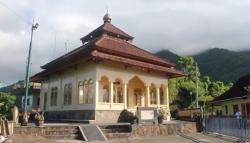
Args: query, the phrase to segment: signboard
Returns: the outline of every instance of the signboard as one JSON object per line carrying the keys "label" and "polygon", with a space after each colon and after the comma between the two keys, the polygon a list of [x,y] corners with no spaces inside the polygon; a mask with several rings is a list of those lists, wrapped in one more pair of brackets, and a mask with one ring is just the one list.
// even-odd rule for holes
{"label": "signboard", "polygon": [[141,110],[141,119],[144,120],[154,120],[154,110]]}
{"label": "signboard", "polygon": [[156,124],[158,122],[157,117],[157,108],[153,107],[138,107],[137,110],[138,110],[139,118],[139,124],[147,123]]}

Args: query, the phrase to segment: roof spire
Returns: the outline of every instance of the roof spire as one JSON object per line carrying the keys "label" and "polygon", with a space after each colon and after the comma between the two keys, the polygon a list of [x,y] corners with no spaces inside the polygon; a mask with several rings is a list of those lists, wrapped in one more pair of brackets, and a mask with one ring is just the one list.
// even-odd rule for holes
{"label": "roof spire", "polygon": [[107,11],[103,18],[104,23],[111,23],[111,17],[109,13],[108,12],[108,8]]}

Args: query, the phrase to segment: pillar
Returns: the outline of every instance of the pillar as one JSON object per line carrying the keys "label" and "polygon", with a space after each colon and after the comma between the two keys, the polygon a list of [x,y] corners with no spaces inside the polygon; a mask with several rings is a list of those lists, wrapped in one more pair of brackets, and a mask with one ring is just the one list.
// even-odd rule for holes
{"label": "pillar", "polygon": [[166,102],[167,108],[169,111],[169,92],[168,85],[167,83],[166,90]]}
{"label": "pillar", "polygon": [[171,117],[169,103],[169,94],[168,83],[167,81],[166,88],[166,107],[167,105],[166,114],[166,120],[169,121],[171,120]]}
{"label": "pillar", "polygon": [[99,97],[99,81],[96,81],[95,86],[95,104],[97,108]]}
{"label": "pillar", "polygon": [[113,82],[110,82],[110,86],[109,97],[109,101],[112,105],[113,101]]}
{"label": "pillar", "polygon": [[146,89],[147,103],[147,107],[151,106],[150,105],[150,87],[148,86],[147,85]]}
{"label": "pillar", "polygon": [[124,100],[123,98],[124,106],[125,110],[127,107],[127,85],[128,84],[124,83],[123,88],[123,96]]}
{"label": "pillar", "polygon": [[156,88],[157,100],[157,107],[160,107],[160,88],[158,87]]}

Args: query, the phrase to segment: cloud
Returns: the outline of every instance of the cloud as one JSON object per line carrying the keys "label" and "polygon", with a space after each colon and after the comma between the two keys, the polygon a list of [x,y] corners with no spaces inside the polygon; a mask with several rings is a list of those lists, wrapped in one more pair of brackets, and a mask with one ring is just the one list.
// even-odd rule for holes
{"label": "cloud", "polygon": [[247,15],[250,11],[250,1],[246,0],[237,1],[233,0],[177,0],[159,0],[155,1],[143,0],[129,0],[125,1],[117,0],[106,0],[98,1],[76,0],[72,1],[68,0],[26,0],[22,1],[18,0],[11,1],[5,0],[0,2],[0,66],[0,80],[6,83],[10,83],[24,78],[25,66],[30,36],[30,23],[33,17],[40,24],[39,28],[34,32],[34,37],[32,53],[32,57],[31,74],[41,71],[40,66],[61,55],[81,45],[80,38],[96,28],[103,23],[102,18],[106,11],[107,6],[112,17],[112,23],[126,32],[135,37],[134,43],[140,47],[153,52],[162,49],[168,49],[182,55],[194,54],[212,47],[217,47],[235,50],[250,49],[250,43],[249,39],[250,31],[250,17]]}

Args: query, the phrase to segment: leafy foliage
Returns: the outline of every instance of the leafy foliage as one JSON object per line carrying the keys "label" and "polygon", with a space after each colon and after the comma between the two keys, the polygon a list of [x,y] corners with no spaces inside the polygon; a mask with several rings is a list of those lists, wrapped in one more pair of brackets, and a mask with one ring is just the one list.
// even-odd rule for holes
{"label": "leafy foliage", "polygon": [[9,116],[11,113],[11,108],[14,106],[16,98],[15,96],[8,93],[6,93],[0,92],[0,117],[4,117],[5,118],[9,117]]}
{"label": "leafy foliage", "polygon": [[224,84],[223,82],[219,81],[212,81],[209,76],[207,76],[201,77],[199,70],[199,68],[196,64],[195,60],[191,57],[181,57],[178,62],[178,64],[182,70],[183,69],[187,74],[187,76],[175,79],[171,79],[169,82],[170,98],[171,96],[170,102],[171,100],[171,109],[173,110],[177,108],[190,108],[195,107],[197,90],[197,85],[198,87],[198,91],[199,101],[198,101],[201,106],[205,105],[207,101],[211,101],[215,97],[219,96],[227,90],[233,85],[231,84]]}

